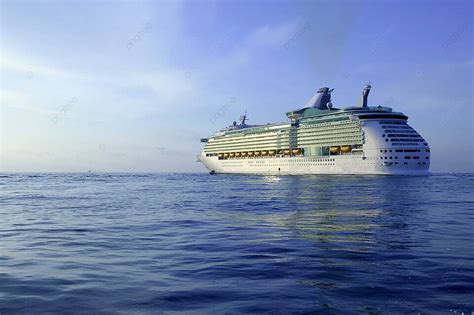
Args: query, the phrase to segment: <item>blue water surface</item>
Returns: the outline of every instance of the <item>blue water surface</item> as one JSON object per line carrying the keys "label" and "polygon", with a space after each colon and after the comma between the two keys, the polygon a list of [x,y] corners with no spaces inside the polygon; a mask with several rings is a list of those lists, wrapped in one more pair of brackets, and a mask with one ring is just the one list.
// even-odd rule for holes
{"label": "blue water surface", "polygon": [[181,174],[0,174],[0,314],[79,313],[99,314],[222,313],[317,313],[330,314],[353,313],[369,314],[380,313],[437,313],[470,314],[474,309],[474,175],[440,174],[426,177],[352,176],[303,176],[271,177],[236,175]]}

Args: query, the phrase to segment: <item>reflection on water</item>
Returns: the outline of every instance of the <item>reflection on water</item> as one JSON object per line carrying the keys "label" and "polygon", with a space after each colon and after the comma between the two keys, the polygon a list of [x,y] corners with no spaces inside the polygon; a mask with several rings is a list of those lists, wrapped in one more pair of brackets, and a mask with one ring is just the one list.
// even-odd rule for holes
{"label": "reflection on water", "polygon": [[[417,191],[403,189],[403,185],[392,186],[389,177],[357,176],[300,176],[288,177],[269,176],[265,177],[243,177],[242,186],[246,187],[244,191],[258,191],[258,195],[243,195],[238,191],[232,191],[236,200],[230,204],[220,205],[231,211],[218,211],[219,217],[228,219],[242,228],[256,225],[268,227],[269,231],[250,242],[264,242],[295,238],[300,238],[326,244],[326,251],[332,242],[335,250],[361,251],[366,252],[376,248],[368,245],[377,243],[380,231],[386,232],[387,227],[393,227],[392,232],[399,234],[408,246],[410,242],[410,229],[406,229],[412,220],[424,213],[416,213],[416,203],[403,203],[403,199],[408,200],[417,200]],[[341,243],[351,243],[346,247],[340,247]],[[246,211],[257,208],[261,211]],[[235,182],[241,179],[231,178]],[[404,177],[397,180],[403,181]]]}

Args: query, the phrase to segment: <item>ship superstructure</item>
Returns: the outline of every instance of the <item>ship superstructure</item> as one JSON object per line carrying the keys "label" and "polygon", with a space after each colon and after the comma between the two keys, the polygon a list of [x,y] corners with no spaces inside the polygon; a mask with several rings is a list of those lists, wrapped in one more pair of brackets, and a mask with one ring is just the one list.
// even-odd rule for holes
{"label": "ship superstructure", "polygon": [[247,114],[242,115],[239,123],[235,122],[230,126],[215,133],[212,137],[201,139],[206,145],[198,158],[211,173],[240,173],[292,175],[301,174],[378,174],[425,175],[429,174],[430,150],[428,143],[407,123],[408,117],[402,113],[393,111],[392,108],[381,106],[368,106],[368,96],[372,87],[368,85],[364,87],[359,105],[342,109],[332,107],[331,94],[333,90],[326,87],[320,88],[304,108],[287,112],[288,122],[278,124],[246,125]]}

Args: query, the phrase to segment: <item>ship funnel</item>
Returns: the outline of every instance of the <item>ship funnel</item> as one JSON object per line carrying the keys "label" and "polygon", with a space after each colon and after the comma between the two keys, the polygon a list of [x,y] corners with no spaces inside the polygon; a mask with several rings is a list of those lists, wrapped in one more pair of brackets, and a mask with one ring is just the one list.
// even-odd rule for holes
{"label": "ship funnel", "polygon": [[369,84],[365,86],[363,90],[361,99],[360,100],[358,106],[364,108],[368,107],[367,103],[368,97],[369,94],[371,89],[371,85]]}
{"label": "ship funnel", "polygon": [[331,99],[331,92],[335,89],[330,89],[327,87],[321,87],[317,92],[308,102],[305,107],[313,107],[322,110],[327,110],[331,108],[327,106],[329,105],[332,106]]}

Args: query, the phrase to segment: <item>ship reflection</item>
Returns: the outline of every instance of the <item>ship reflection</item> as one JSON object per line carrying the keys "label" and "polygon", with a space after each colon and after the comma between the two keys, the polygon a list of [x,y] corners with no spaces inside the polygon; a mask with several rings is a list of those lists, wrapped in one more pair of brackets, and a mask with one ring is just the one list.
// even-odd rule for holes
{"label": "ship reflection", "polygon": [[[257,242],[277,241],[281,239],[296,239],[309,241],[325,250],[331,250],[366,253],[375,250],[376,245],[409,247],[419,243],[411,238],[410,222],[416,212],[416,204],[407,204],[401,209],[393,209],[392,204],[400,205],[401,195],[410,200],[415,199],[416,191],[409,191],[403,181],[410,185],[414,182],[425,179],[375,176],[268,176],[264,177],[252,177],[251,183],[260,189],[258,194],[245,196],[246,205],[242,205],[242,209],[255,209],[251,211],[239,211],[233,219],[243,220],[246,226],[258,225],[267,227],[268,232],[250,241]],[[397,234],[400,242],[388,244],[382,241],[384,233]]]}
{"label": "ship reflection", "polygon": [[[243,249],[242,258],[251,253],[265,258],[246,262],[251,266],[261,265],[262,270],[270,269],[277,275],[284,269],[286,280],[290,279],[295,286],[304,286],[302,291],[314,304],[314,309],[326,313],[343,302],[339,297],[345,294],[356,298],[347,301],[348,309],[352,309],[360,291],[374,295],[377,287],[383,287],[386,280],[395,281],[390,276],[392,271],[404,273],[403,257],[416,256],[415,252],[430,242],[419,230],[426,229],[429,222],[425,222],[427,207],[420,207],[419,195],[421,187],[429,186],[429,178],[369,176],[277,176],[261,177],[251,176],[239,178],[238,185],[231,181],[229,191],[233,192],[232,204],[223,204],[225,211],[219,211],[219,216],[230,225],[231,239],[238,240]],[[426,204],[432,201],[423,199]]]}

